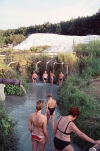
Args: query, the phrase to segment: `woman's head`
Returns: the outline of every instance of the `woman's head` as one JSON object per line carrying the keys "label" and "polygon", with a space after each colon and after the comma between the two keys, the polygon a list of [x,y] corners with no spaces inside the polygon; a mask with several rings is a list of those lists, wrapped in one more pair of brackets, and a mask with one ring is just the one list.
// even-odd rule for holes
{"label": "woman's head", "polygon": [[52,96],[51,92],[49,95],[48,93],[48,97],[52,97]]}
{"label": "woman's head", "polygon": [[38,111],[42,109],[43,109],[44,105],[44,101],[42,100],[38,100],[36,103],[36,108]]}
{"label": "woman's head", "polygon": [[75,107],[71,107],[73,108],[70,108],[69,113],[69,115],[72,115],[74,117],[78,117],[80,113],[79,109]]}

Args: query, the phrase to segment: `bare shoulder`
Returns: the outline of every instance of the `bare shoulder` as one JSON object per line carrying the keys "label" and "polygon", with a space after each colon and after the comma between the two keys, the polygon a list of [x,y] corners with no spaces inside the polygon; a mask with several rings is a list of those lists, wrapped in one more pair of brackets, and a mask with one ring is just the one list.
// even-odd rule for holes
{"label": "bare shoulder", "polygon": [[46,115],[42,115],[42,117],[41,117],[43,120],[44,121],[48,120],[47,119]]}
{"label": "bare shoulder", "polygon": [[41,118],[45,119],[46,117],[47,116],[43,114],[42,113]]}
{"label": "bare shoulder", "polygon": [[32,113],[29,115],[30,117],[34,115],[34,113]]}
{"label": "bare shoulder", "polygon": [[70,122],[70,125],[71,129],[75,130],[78,129],[74,122]]}
{"label": "bare shoulder", "polygon": [[56,100],[53,101],[56,103]]}

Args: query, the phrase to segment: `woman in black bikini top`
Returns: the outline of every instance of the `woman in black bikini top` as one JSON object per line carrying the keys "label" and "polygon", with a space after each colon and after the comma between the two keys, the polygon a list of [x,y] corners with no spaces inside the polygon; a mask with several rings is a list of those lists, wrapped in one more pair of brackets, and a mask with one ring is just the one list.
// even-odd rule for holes
{"label": "woman in black bikini top", "polygon": [[[79,115],[80,113],[78,108],[72,107],[74,108],[70,108],[69,113],[69,115],[67,116],[60,117],[56,122],[54,128],[54,136],[55,134],[54,141],[55,151],[74,151],[74,148],[71,146],[70,141],[71,143],[70,134],[73,132],[81,138],[91,143],[95,144],[99,143],[97,144],[100,144],[100,140],[98,140],[96,141],[89,137],[78,129],[77,127],[73,122]],[[67,122],[67,126],[65,126],[66,124]]]}

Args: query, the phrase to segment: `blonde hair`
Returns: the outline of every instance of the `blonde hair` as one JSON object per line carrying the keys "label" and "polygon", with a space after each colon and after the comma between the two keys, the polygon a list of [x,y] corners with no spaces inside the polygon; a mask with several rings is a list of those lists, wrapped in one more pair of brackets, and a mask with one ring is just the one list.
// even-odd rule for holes
{"label": "blonde hair", "polygon": [[36,108],[38,111],[42,109],[43,109],[44,105],[44,101],[42,100],[38,100],[36,103]]}

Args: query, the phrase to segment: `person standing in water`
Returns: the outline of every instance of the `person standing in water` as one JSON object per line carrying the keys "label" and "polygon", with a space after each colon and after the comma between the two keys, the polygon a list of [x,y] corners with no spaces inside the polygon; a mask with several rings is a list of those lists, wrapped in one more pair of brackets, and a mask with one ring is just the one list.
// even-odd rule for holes
{"label": "person standing in water", "polygon": [[53,84],[54,80],[54,74],[51,70],[50,72],[50,83]]}
{"label": "person standing in water", "polygon": [[45,83],[46,84],[48,79],[48,75],[46,70],[43,74],[42,79],[43,77],[43,83]]}
{"label": "person standing in water", "polygon": [[35,71],[34,71],[32,75],[32,82],[35,83],[36,83],[36,81],[37,75]]}
{"label": "person standing in water", "polygon": [[[36,106],[36,110],[35,112],[30,114],[28,121],[28,128],[31,134],[32,146],[32,151],[38,151],[36,150],[41,151],[45,151],[44,150],[46,143],[47,139],[49,142],[49,138],[47,128],[47,117],[41,113],[42,108],[43,110],[44,105],[44,101],[40,100],[38,102],[37,100]],[[39,147],[39,150],[38,149]]]}
{"label": "person standing in water", "polygon": [[55,134],[54,141],[55,151],[74,151],[74,150],[71,144],[71,140],[70,136],[73,132],[74,133],[80,137],[81,138],[91,143],[96,144],[100,144],[100,140],[94,140],[86,135],[85,133],[81,132],[78,128],[74,123],[73,121],[79,116],[80,112],[78,108],[74,107],[72,107],[71,109],[70,107],[69,114],[66,116],[61,116],[56,122],[54,128],[54,136]]}
{"label": "person standing in water", "polygon": [[54,121],[55,113],[55,109],[57,106],[56,99],[55,101],[52,97],[52,94],[48,94],[48,99],[46,103],[46,110],[47,122],[48,125],[49,121],[49,120],[51,116],[52,124],[52,130],[54,130]]}
{"label": "person standing in water", "polygon": [[61,86],[63,82],[63,78],[65,77],[63,73],[61,72],[60,72],[58,80],[59,84],[59,86]]}

